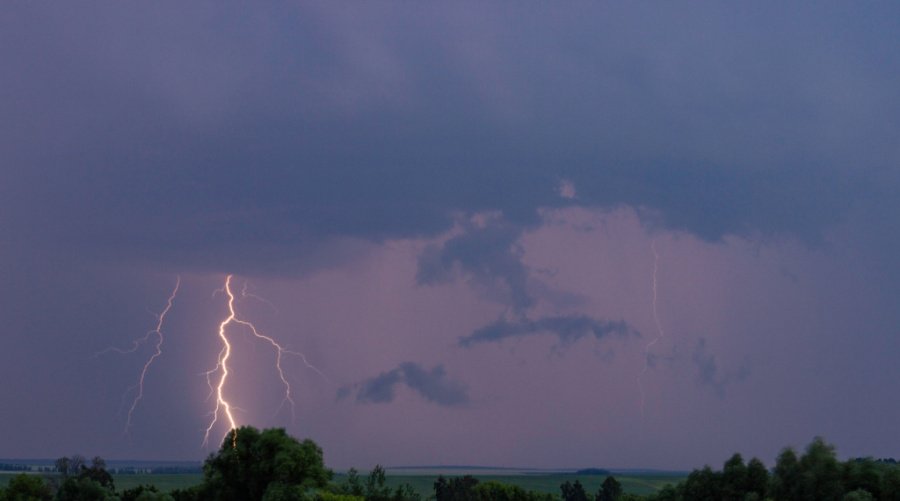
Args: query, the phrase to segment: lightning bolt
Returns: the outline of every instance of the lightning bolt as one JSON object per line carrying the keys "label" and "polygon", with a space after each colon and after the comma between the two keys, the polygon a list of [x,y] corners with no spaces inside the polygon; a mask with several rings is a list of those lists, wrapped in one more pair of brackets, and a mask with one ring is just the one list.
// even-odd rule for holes
{"label": "lightning bolt", "polygon": [[644,376],[648,370],[650,365],[651,349],[666,335],[659,318],[657,307],[658,286],[657,276],[659,267],[659,255],[656,246],[656,242],[654,239],[651,243],[651,249],[654,257],[651,284],[652,298],[651,305],[652,313],[657,331],[657,336],[646,345],[644,349],[645,361],[643,368],[638,378],[638,383],[640,391],[641,416],[644,417],[645,407],[645,394],[642,381]]}
{"label": "lightning bolt", "polygon": [[[229,426],[229,433],[232,433],[232,445],[236,445],[236,434],[237,424],[232,413],[233,405],[224,397],[224,390],[229,373],[228,363],[232,348],[227,335],[228,328],[232,323],[243,327],[254,337],[265,342],[273,348],[276,356],[275,363],[275,368],[284,388],[284,397],[279,408],[283,407],[286,403],[290,405],[293,420],[295,416],[295,402],[292,397],[292,388],[285,375],[282,365],[283,356],[286,354],[298,356],[308,368],[316,372],[328,381],[328,379],[320,370],[308,362],[304,354],[286,349],[273,338],[261,333],[254,324],[239,317],[235,308],[235,295],[232,290],[231,285],[233,275],[229,274],[226,278],[222,290],[227,296],[228,315],[219,325],[218,334],[223,346],[219,353],[216,366],[205,373],[210,390],[210,396],[216,394],[216,405],[212,413],[212,418],[205,432],[203,443],[204,447],[208,445],[209,436],[222,413]],[[213,384],[214,374],[219,374],[217,383]],[[242,295],[247,296],[245,284]]]}
{"label": "lightning bolt", "polygon": [[133,414],[139,403],[143,398],[145,378],[153,362],[162,354],[162,346],[164,342],[164,337],[162,333],[162,329],[166,316],[171,309],[180,287],[180,276],[177,276],[175,285],[168,298],[166,306],[161,312],[157,314],[157,323],[155,328],[147,332],[143,337],[135,339],[130,349],[124,349],[113,347],[108,348],[94,355],[99,356],[108,352],[113,351],[122,354],[128,354],[136,352],[139,347],[143,344],[149,342],[152,337],[156,338],[155,349],[153,353],[146,361],[143,366],[137,383],[126,390],[125,395],[137,389],[137,391],[127,414],[126,426],[124,431],[127,434],[132,425]]}

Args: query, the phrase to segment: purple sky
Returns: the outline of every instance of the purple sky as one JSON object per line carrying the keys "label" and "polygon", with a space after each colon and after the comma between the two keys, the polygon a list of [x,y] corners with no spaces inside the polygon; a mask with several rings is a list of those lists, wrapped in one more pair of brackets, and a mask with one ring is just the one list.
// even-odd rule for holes
{"label": "purple sky", "polygon": [[[320,369],[324,377],[288,354],[283,363],[296,403],[296,416],[285,405],[272,350],[237,327],[228,331],[234,349],[226,395],[240,424],[281,427],[322,444],[330,466],[453,464],[547,467],[644,467],[685,469],[722,461],[735,451],[770,462],[784,445],[803,446],[818,434],[837,445],[840,456],[900,456],[898,381],[900,377],[900,142],[900,9],[893,3],[612,4],[462,3],[285,3],[267,7],[238,2],[12,2],[0,14],[0,266],[1,457],[54,457],[75,453],[113,458],[200,459],[212,449],[200,447],[214,405],[203,373],[217,365],[219,323],[228,315],[223,279],[233,273],[238,314]],[[151,367],[128,434],[124,432],[135,383],[152,345],[131,354],[97,353],[111,346],[125,348],[154,327],[178,276],[182,285],[163,327],[163,353]]]}

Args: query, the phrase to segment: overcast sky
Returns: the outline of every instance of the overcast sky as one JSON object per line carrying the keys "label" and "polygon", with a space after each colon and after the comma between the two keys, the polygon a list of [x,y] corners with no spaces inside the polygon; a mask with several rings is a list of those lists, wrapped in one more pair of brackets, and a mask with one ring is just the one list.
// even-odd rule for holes
{"label": "overcast sky", "polygon": [[[771,461],[783,445],[805,446],[816,434],[837,445],[839,456],[900,456],[900,399],[900,196],[900,8],[892,2],[844,3],[411,3],[77,2],[12,1],[0,11],[0,372],[1,457],[52,457],[77,453],[112,458],[201,459],[227,431],[221,416],[208,447],[200,445],[215,406],[204,372],[214,369],[222,346],[217,327],[228,315],[224,278],[232,273],[236,313],[300,356],[287,353],[282,363],[296,406],[284,405],[273,349],[236,324],[225,330],[233,345],[229,378],[223,389],[239,424],[286,427],[292,435],[316,439],[332,467],[443,464],[549,467],[643,467],[685,469],[723,462],[733,451]],[[127,426],[139,374],[154,350],[154,333],[132,353],[120,353],[154,328],[179,278],[180,286],[161,330],[165,339]]]}

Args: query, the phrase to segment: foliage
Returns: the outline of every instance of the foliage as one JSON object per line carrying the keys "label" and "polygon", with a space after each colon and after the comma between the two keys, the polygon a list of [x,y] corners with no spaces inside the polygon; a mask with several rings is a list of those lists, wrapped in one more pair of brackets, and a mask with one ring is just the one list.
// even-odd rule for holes
{"label": "foliage", "polygon": [[747,465],[747,474],[745,488],[746,494],[754,494],[757,499],[765,499],[768,492],[769,478],[769,473],[762,461],[757,458],[752,458]]}
{"label": "foliage", "polygon": [[[420,501],[421,497],[408,483],[388,485],[385,469],[378,464],[364,479],[352,468],[341,484],[328,484],[332,473],[325,468],[321,449],[311,440],[299,442],[280,429],[258,430],[244,427],[226,437],[219,451],[205,461],[203,484],[166,493],[156,486],[129,482],[133,486],[117,495],[112,477],[101,458],[95,456],[89,464],[81,455],[56,460],[57,477],[42,477],[32,474],[21,474],[11,478],[6,489],[0,488],[0,501],[112,501],[206,501],[210,500],[291,501]],[[746,464],[740,454],[732,455],[718,472],[708,466],[693,471],[680,484],[664,486],[648,497],[626,492],[618,479],[607,475],[593,499],[579,481],[571,476],[562,484],[529,483],[545,489],[559,484],[561,496],[527,490],[513,483],[516,477],[494,477],[501,479],[483,481],[471,476],[445,478],[441,475],[433,484],[435,501],[548,501],[561,499],[565,501],[624,501],[763,500],[900,501],[900,464],[892,459],[857,458],[839,462],[833,446],[817,436],[799,457],[791,447],[782,450],[771,473],[759,459],[753,458]],[[586,479],[592,490],[598,487],[599,479]]]}
{"label": "foliage", "polygon": [[876,498],[868,491],[864,489],[857,489],[847,493],[842,497],[843,501],[875,501]]}
{"label": "foliage", "polygon": [[574,483],[567,481],[560,486],[563,501],[588,501],[588,495],[579,480],[575,480]]}
{"label": "foliage", "polygon": [[118,500],[113,489],[105,487],[95,480],[87,477],[68,477],[60,486],[56,494],[55,501],[95,501]]}
{"label": "foliage", "polygon": [[462,477],[455,477],[448,479],[442,476],[438,477],[434,484],[435,496],[436,501],[468,501],[475,498],[475,488],[479,481],[470,475],[466,475]]}
{"label": "foliage", "polygon": [[199,485],[188,488],[182,489],[176,489],[168,494],[173,498],[174,501],[200,501],[200,495],[203,485]]}
{"label": "foliage", "polygon": [[316,496],[316,501],[364,501],[364,497],[356,495],[333,493],[326,491],[319,491]]}
{"label": "foliage", "polygon": [[[330,486],[331,491],[329,495],[344,496],[350,499],[363,499],[367,501],[419,501],[421,496],[408,484],[401,484],[393,490],[387,485],[387,479],[384,468],[380,465],[376,465],[367,477],[363,484],[356,469],[352,467],[348,472],[345,481],[337,485]],[[323,497],[320,492],[319,498]]]}
{"label": "foliage", "polygon": [[596,496],[596,501],[617,501],[621,498],[623,491],[621,484],[612,476],[607,476]]}
{"label": "foliage", "polygon": [[244,426],[229,433],[225,438],[217,454],[211,455],[204,464],[204,481],[199,493],[201,499],[213,499],[225,501],[252,501],[265,499],[269,501],[300,498],[308,489],[324,487],[331,478],[331,471],[325,468],[322,449],[311,440],[298,441],[279,428],[266,429],[261,432],[251,426]]}
{"label": "foliage", "polygon": [[880,484],[881,500],[886,501],[900,501],[900,467],[896,466],[885,467]]}
{"label": "foliage", "polygon": [[120,497],[121,501],[174,501],[173,496],[169,494],[160,493],[156,487],[151,485],[139,485],[139,486],[129,489],[124,490]]}
{"label": "foliage", "polygon": [[354,497],[363,498],[365,493],[365,489],[357,471],[355,468],[350,468],[347,474],[347,478],[337,489],[337,493],[350,495]]}
{"label": "foliage", "polygon": [[518,486],[506,484],[494,481],[489,481],[480,483],[474,487],[475,500],[482,501],[550,501],[556,498],[550,494],[544,494],[526,490]]}
{"label": "foliage", "polygon": [[0,490],[0,501],[48,501],[52,499],[53,495],[50,487],[38,476],[22,473],[12,478],[5,490]]}
{"label": "foliage", "polygon": [[800,461],[801,478],[800,483],[799,501],[838,501],[843,497],[844,489],[841,479],[840,466],[836,458],[835,450],[833,446],[825,443],[821,437],[817,437],[808,446]]}
{"label": "foliage", "polygon": [[792,448],[784,448],[777,458],[770,487],[773,498],[777,501],[789,501],[794,499],[798,496],[799,492],[801,476],[801,470],[799,461],[795,452]]}

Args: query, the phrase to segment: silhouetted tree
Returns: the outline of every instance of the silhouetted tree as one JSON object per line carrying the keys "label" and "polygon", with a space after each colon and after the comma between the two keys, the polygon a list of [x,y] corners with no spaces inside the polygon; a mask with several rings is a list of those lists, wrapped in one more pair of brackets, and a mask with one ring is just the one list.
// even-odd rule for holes
{"label": "silhouetted tree", "polygon": [[742,457],[739,453],[735,453],[732,457],[727,460],[724,464],[722,472],[722,499],[726,501],[739,501],[743,500],[747,485],[747,468],[743,461]]}
{"label": "silhouetted tree", "polygon": [[881,494],[881,500],[886,501],[900,501],[900,467],[896,466],[888,466],[882,475],[880,488]]}
{"label": "silhouetted tree", "polygon": [[769,473],[762,461],[757,458],[752,458],[747,465],[746,494],[755,494],[758,499],[765,499],[768,493],[769,477]]}
{"label": "silhouetted tree", "polygon": [[805,453],[800,460],[800,490],[796,499],[800,501],[825,501],[840,500],[843,495],[844,491],[841,479],[841,471],[833,446],[828,444],[820,437],[816,437],[807,447]]}
{"label": "silhouetted tree", "polygon": [[588,496],[582,484],[576,479],[574,483],[567,481],[560,486],[563,501],[588,501]]}
{"label": "silhouetted tree", "polygon": [[174,501],[173,495],[160,493],[156,487],[152,485],[140,485],[130,489],[126,489],[120,496],[121,501]]}
{"label": "silhouetted tree", "polygon": [[843,486],[845,491],[849,492],[861,489],[870,493],[874,498],[879,499],[881,496],[881,473],[882,467],[871,458],[860,458],[858,459],[850,460],[841,465],[843,473]]}
{"label": "silhouetted tree", "polygon": [[366,482],[365,497],[366,501],[386,501],[390,500],[391,494],[390,488],[386,486],[386,476],[384,468],[380,465],[376,465],[367,477]]}
{"label": "silhouetted tree", "polygon": [[472,501],[553,501],[557,498],[550,494],[532,492],[515,485],[504,484],[496,481],[486,481],[478,484],[474,489],[475,496]]}
{"label": "silhouetted tree", "polygon": [[475,499],[475,487],[479,484],[478,480],[468,474],[463,477],[454,477],[447,479],[440,475],[434,484],[436,501],[470,501]]}
{"label": "silhouetted tree", "polygon": [[770,490],[774,500],[779,501],[790,501],[798,499],[801,477],[801,471],[799,461],[794,450],[789,447],[782,450],[777,459],[772,478],[771,486]]}
{"label": "silhouetted tree", "polygon": [[622,486],[615,477],[610,475],[603,482],[600,489],[597,494],[596,501],[618,501],[623,492]]}
{"label": "silhouetted tree", "polygon": [[68,457],[59,457],[55,462],[55,467],[58,472],[64,477],[69,475],[70,469],[70,461]]}
{"label": "silhouetted tree", "polygon": [[92,459],[91,467],[81,466],[81,470],[78,474],[79,478],[87,478],[96,482],[105,488],[115,491],[113,478],[110,473],[106,470],[106,464],[104,460],[98,456]]}
{"label": "silhouetted tree", "polygon": [[49,485],[39,476],[22,473],[11,478],[6,489],[0,489],[0,500],[7,501],[48,501],[53,498],[53,494]]}
{"label": "silhouetted tree", "polygon": [[331,471],[325,468],[321,448],[310,440],[298,441],[279,428],[266,429],[261,432],[251,426],[244,426],[230,432],[225,438],[218,452],[207,459],[204,465],[204,482],[200,491],[200,498],[227,501],[253,501],[265,499],[268,490],[273,489],[266,499],[286,499],[290,496],[302,496],[306,490],[325,486],[331,477]]}
{"label": "silhouetted tree", "polygon": [[343,483],[337,487],[337,492],[360,497],[364,496],[365,490],[357,470],[354,468],[350,468],[347,473],[347,477]]}
{"label": "silhouetted tree", "polygon": [[113,490],[103,486],[98,482],[86,477],[77,477],[69,476],[60,486],[56,494],[55,501],[106,501],[119,500]]}
{"label": "silhouetted tree", "polygon": [[683,493],[684,499],[695,500],[717,500],[722,499],[722,488],[721,473],[714,472],[709,466],[705,466],[702,470],[693,470],[684,483]]}

